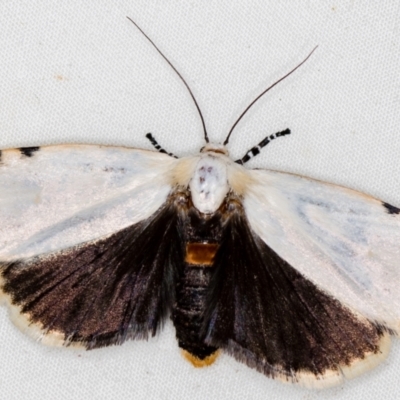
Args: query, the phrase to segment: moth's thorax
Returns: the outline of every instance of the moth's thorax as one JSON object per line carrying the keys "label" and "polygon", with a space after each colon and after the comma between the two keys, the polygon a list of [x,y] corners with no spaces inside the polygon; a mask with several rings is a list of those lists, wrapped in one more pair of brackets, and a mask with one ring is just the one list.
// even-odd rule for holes
{"label": "moth's thorax", "polygon": [[215,212],[220,206],[224,200],[229,190],[227,175],[227,166],[225,160],[217,155],[206,154],[198,161],[192,178],[189,185],[191,191],[191,195],[194,206],[201,212],[207,214]]}

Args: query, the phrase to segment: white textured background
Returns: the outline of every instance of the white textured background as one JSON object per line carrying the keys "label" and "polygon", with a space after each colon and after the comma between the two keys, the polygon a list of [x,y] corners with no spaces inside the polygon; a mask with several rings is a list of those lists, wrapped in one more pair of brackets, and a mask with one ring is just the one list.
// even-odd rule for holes
{"label": "white textured background", "polygon": [[[141,25],[184,75],[192,88],[204,113],[211,139],[221,141],[241,111],[259,92],[295,66],[317,43],[320,47],[306,65],[267,95],[243,120],[231,140],[230,152],[237,158],[266,135],[290,127],[293,135],[273,143],[250,165],[294,172],[359,189],[400,207],[400,94],[400,6],[398,1],[372,2],[299,0],[295,2],[268,0],[241,1],[237,0],[183,0],[177,1],[143,0],[42,1],[0,0],[0,148],[65,143],[95,143],[151,148],[143,135],[150,130],[168,150],[180,155],[190,154],[203,145],[201,125],[188,93],[173,72],[125,17],[129,15]],[[271,380],[226,356],[222,357],[209,369],[196,370],[181,358],[174,337],[174,330],[169,322],[159,337],[147,342],[129,342],[120,347],[84,352],[40,346],[22,334],[8,321],[6,309],[0,310],[0,399],[364,399],[400,399],[400,340],[394,340],[391,355],[380,367],[357,379],[323,392],[313,392]]]}

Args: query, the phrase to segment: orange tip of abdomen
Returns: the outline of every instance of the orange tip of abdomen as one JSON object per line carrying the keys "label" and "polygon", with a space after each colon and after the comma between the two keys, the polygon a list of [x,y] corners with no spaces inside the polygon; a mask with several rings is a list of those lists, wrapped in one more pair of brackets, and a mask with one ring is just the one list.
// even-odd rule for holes
{"label": "orange tip of abdomen", "polygon": [[186,360],[190,362],[195,368],[200,368],[209,366],[214,363],[218,356],[219,356],[220,352],[221,351],[217,350],[215,352],[203,359],[201,359],[196,356],[185,350],[182,350],[182,354]]}

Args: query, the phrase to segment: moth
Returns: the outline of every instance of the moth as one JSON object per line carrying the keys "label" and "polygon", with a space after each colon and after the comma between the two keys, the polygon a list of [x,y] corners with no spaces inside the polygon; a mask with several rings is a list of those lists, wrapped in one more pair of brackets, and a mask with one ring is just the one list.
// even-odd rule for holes
{"label": "moth", "polygon": [[130,339],[145,339],[157,333],[169,315],[175,326],[178,343],[186,358],[196,366],[211,365],[221,350],[269,377],[309,387],[324,387],[337,384],[377,365],[389,353],[390,335],[400,333],[400,271],[399,267],[400,209],[353,190],[296,175],[274,171],[245,169],[244,164],[274,139],[291,133],[288,129],[268,136],[236,162],[229,157],[227,146],[232,131],[251,106],[271,88],[302,65],[308,58],[257,97],[238,118],[223,144],[210,143],[198,103],[183,77],[138,25],[131,20],[178,75],[189,91],[202,121],[206,145],[192,157],[178,158],[162,149],[151,134],[147,135],[158,152],[129,148],[83,145],[37,147],[3,150],[0,155],[0,284],[3,300],[7,303],[13,323],[33,337],[50,345],[80,345],[88,349],[120,344]]}

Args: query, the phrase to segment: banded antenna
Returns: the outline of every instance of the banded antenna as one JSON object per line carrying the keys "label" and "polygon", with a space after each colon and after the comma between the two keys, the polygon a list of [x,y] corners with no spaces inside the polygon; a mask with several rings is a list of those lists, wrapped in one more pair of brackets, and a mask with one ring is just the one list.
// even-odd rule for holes
{"label": "banded antenna", "polygon": [[226,145],[228,144],[230,137],[233,131],[240,121],[253,105],[265,94],[279,83],[289,76],[294,72],[308,60],[317,48],[318,44],[309,54],[304,60],[289,72],[274,83],[266,89],[253,100],[242,113],[233,125],[230,130],[223,144]]}
{"label": "banded antenna", "polygon": [[204,119],[201,110],[195,97],[193,93],[188,84],[180,73],[176,68],[170,61],[161,51],[145,32],[139,27],[137,23],[133,21],[130,17],[127,16],[127,19],[135,25],[136,27],[151,44],[170,66],[175,72],[184,84],[186,87],[196,107],[202,123],[204,135],[204,140],[205,138],[206,143],[209,143],[209,140]]}

